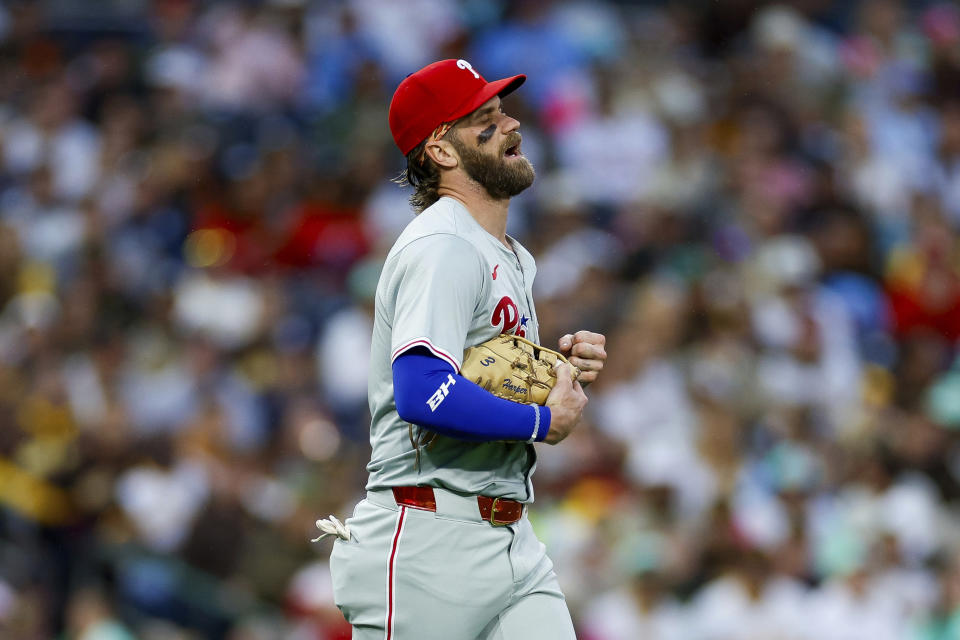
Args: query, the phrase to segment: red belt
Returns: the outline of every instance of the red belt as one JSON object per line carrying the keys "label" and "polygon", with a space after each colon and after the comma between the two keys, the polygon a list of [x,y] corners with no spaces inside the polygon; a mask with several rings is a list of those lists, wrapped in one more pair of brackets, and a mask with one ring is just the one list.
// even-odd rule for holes
{"label": "red belt", "polygon": [[[481,518],[486,521],[498,526],[512,524],[520,520],[523,512],[523,504],[514,500],[477,495],[477,501]],[[410,487],[394,487],[392,491],[397,504],[435,512],[436,508],[436,501],[432,487]]]}

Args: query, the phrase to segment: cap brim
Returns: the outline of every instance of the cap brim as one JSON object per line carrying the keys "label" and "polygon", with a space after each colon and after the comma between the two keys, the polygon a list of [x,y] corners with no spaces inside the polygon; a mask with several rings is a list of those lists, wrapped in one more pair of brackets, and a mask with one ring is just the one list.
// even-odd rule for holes
{"label": "cap brim", "polygon": [[493,86],[497,88],[495,95],[502,97],[516,90],[526,81],[526,76],[523,74],[518,75],[489,83],[488,87]]}
{"label": "cap brim", "polygon": [[448,121],[452,121],[464,117],[478,108],[495,96],[503,97],[514,91],[522,85],[527,78],[524,74],[518,75],[494,81],[488,83],[450,116]]}

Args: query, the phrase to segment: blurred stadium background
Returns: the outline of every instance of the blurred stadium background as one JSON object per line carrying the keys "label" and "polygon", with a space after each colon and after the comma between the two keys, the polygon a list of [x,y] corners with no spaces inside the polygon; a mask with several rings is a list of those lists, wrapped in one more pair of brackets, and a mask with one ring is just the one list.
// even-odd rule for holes
{"label": "blurred stadium background", "polygon": [[665,2],[406,0],[208,2],[199,0],[6,0],[0,14],[0,638],[20,640],[330,640],[350,637],[332,601],[326,564],[330,541],[311,546],[316,517],[348,515],[363,492],[367,455],[366,361],[373,287],[386,250],[411,215],[404,191],[387,180],[402,168],[385,120],[391,92],[403,76],[433,59],[466,57],[487,79],[524,71],[530,79],[505,105],[518,118],[539,179],[512,207],[510,230],[539,257],[536,291],[545,344],[578,327],[606,332],[611,357],[579,430],[558,448],[542,447],[532,520],[554,559],[582,640],[955,640],[960,637],[960,244],[960,10],[952,3],[897,0],[764,2],[739,0]]}

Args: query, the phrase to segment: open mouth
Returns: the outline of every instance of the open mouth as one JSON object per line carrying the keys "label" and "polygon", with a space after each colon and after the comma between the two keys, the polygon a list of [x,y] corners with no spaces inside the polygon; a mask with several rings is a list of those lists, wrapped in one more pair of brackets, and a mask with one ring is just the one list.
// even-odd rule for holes
{"label": "open mouth", "polygon": [[522,152],[520,150],[520,144],[518,144],[511,146],[507,148],[504,154],[505,157],[515,157],[522,156]]}

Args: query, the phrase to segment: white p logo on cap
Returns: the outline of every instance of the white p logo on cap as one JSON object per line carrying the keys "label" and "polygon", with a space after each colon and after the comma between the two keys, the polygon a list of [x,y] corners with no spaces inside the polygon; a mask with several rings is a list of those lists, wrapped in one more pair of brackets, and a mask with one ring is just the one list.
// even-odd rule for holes
{"label": "white p logo on cap", "polygon": [[476,79],[480,78],[479,74],[474,70],[471,64],[467,61],[463,59],[458,59],[456,63],[457,67],[462,69],[469,70],[473,74]]}

